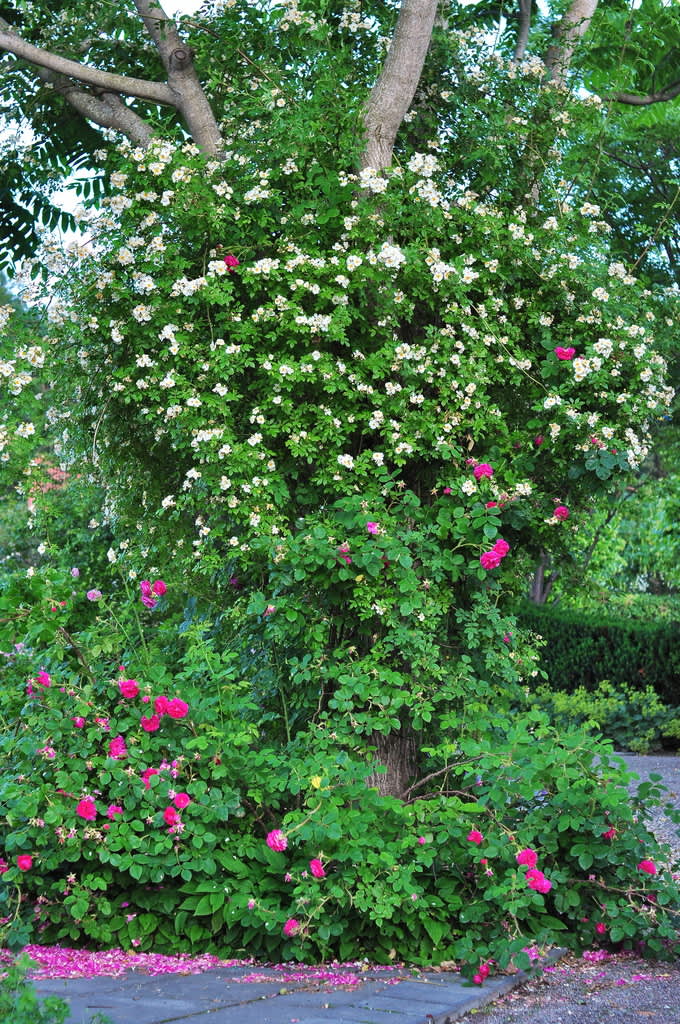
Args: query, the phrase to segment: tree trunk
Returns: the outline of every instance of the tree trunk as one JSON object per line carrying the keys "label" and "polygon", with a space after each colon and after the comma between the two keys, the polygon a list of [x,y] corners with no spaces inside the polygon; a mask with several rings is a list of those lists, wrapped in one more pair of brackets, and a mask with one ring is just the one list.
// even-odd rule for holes
{"label": "tree trunk", "polygon": [[409,724],[402,724],[401,729],[388,734],[374,733],[371,738],[376,750],[376,760],[387,769],[384,773],[375,773],[367,778],[368,786],[377,788],[382,795],[387,795],[402,799],[417,773],[419,749],[418,736]]}
{"label": "tree trunk", "polygon": [[544,605],[552,589],[552,587],[558,575],[557,571],[553,570],[546,576],[546,571],[549,565],[549,556],[547,552],[541,551],[540,560],[536,568],[532,582],[529,595],[532,602],[538,605]]}

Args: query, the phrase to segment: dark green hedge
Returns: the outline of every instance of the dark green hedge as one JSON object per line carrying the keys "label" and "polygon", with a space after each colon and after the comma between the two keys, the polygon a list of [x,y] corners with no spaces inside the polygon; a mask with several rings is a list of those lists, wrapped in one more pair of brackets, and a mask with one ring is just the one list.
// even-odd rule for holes
{"label": "dark green hedge", "polygon": [[566,608],[559,605],[536,606],[528,602],[517,608],[518,623],[544,637],[546,643],[541,652],[541,668],[547,673],[550,684],[557,689],[570,692],[580,685],[591,691],[604,679],[616,684],[628,684],[641,690],[650,685],[667,704],[680,705],[680,622],[643,622]]}

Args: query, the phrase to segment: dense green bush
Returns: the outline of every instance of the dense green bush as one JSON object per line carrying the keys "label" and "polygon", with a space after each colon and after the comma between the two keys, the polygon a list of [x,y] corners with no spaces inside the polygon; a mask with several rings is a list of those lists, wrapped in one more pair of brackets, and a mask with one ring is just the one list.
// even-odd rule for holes
{"label": "dense green bush", "polygon": [[569,692],[579,686],[592,692],[604,678],[617,686],[626,685],[642,690],[650,685],[667,704],[677,704],[680,697],[680,621],[634,621],[629,618],[571,609],[561,606],[538,606],[525,603],[517,611],[522,625],[543,637],[546,642],[541,651],[540,667],[546,674],[552,688]]}
{"label": "dense green bush", "polygon": [[0,963],[0,1020],[9,1024],[63,1024],[69,1014],[69,1005],[57,996],[49,996],[41,1003],[27,975],[32,963],[27,957],[23,956]]}
{"label": "dense green bush", "polygon": [[613,743],[616,749],[645,753],[667,744],[675,746],[680,738],[680,708],[667,707],[651,687],[640,690],[624,685],[615,686],[607,681],[602,681],[593,692],[580,687],[570,693],[562,692],[546,685],[539,686],[531,695],[532,703],[546,713],[553,726],[559,731],[577,728],[594,729]]}

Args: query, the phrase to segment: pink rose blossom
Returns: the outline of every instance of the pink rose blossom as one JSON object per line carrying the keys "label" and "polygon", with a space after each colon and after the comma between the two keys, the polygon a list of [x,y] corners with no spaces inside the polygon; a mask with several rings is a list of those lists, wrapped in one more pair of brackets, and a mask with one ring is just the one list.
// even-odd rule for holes
{"label": "pink rose blossom", "polygon": [[173,802],[176,807],[181,810],[187,807],[192,801],[188,794],[184,792],[180,792],[175,794],[173,798]]}
{"label": "pink rose blossom", "polygon": [[550,891],[552,887],[552,883],[546,878],[542,872],[534,868],[526,872],[525,878],[526,878],[528,886],[533,890],[545,894]]}
{"label": "pink rose blossom", "polygon": [[24,854],[16,856],[16,863],[19,870],[24,871],[30,870],[32,868],[33,860],[31,855]]}
{"label": "pink rose blossom", "polygon": [[86,723],[86,719],[81,716],[77,716],[72,719],[73,722],[76,728],[83,728]]}
{"label": "pink rose blossom", "polygon": [[473,983],[477,985],[481,985],[482,984],[484,979],[483,979],[482,975],[478,973],[473,976]]}
{"label": "pink rose blossom", "polygon": [[51,685],[51,677],[45,670],[41,670],[37,675],[35,679],[36,682],[43,686],[48,687]]}
{"label": "pink rose blossom", "polygon": [[264,616],[268,616],[272,614],[276,611],[276,606],[271,604],[270,604],[268,605],[267,605],[263,613]]}
{"label": "pink rose blossom", "polygon": [[378,534],[378,523],[369,521],[366,525],[367,532],[372,535]]}
{"label": "pink rose blossom", "polygon": [[149,580],[142,580],[139,585],[141,597],[150,597],[152,590],[151,584]]}
{"label": "pink rose blossom", "polygon": [[450,495],[452,492],[452,488],[450,487],[445,487],[442,493],[445,495]]}
{"label": "pink rose blossom", "polygon": [[491,465],[486,463],[481,463],[474,467],[473,472],[475,479],[479,481],[482,477],[493,477],[494,471]]}
{"label": "pink rose blossom", "polygon": [[516,856],[517,865],[525,865],[531,869],[535,868],[538,857],[536,851],[530,848],[526,848],[519,852]]}
{"label": "pink rose blossom", "polygon": [[595,926],[595,932],[601,935],[606,934],[607,930],[606,924],[602,922],[598,922]]}
{"label": "pink rose blossom", "polygon": [[175,807],[171,806],[167,806],[163,813],[163,817],[166,824],[170,826],[175,826],[180,819],[179,815]]}
{"label": "pink rose blossom", "polygon": [[76,806],[76,814],[83,818],[85,820],[92,821],[96,820],[97,812],[95,801],[91,798],[82,798]]}
{"label": "pink rose blossom", "polygon": [[109,756],[115,759],[119,759],[125,757],[128,753],[124,737],[120,736],[117,736],[110,741],[108,748]]}
{"label": "pink rose blossom", "polygon": [[616,828],[613,827],[602,833],[602,838],[609,839],[614,839],[618,833]]}
{"label": "pink rose blossom", "polygon": [[231,254],[229,254],[224,258],[224,262],[227,268],[230,273],[240,264],[239,260]]}
{"label": "pink rose blossom", "polygon": [[165,695],[160,695],[154,699],[154,706],[155,712],[159,715],[167,714],[170,701]]}
{"label": "pink rose blossom", "polygon": [[248,900],[247,906],[249,910],[250,910],[254,909],[256,905],[256,901],[252,898]]}
{"label": "pink rose blossom", "polygon": [[510,550],[510,546],[508,542],[501,538],[499,538],[495,543],[492,550],[502,558],[506,556]]}
{"label": "pink rose blossom", "polygon": [[167,713],[172,719],[180,719],[187,716],[189,709],[189,704],[178,698],[174,698],[168,702]]}
{"label": "pink rose blossom", "polygon": [[286,921],[283,928],[283,934],[286,936],[291,936],[297,933],[300,927],[299,923],[296,919],[292,918]]}
{"label": "pink rose blossom", "polygon": [[657,871],[656,866],[653,861],[648,859],[644,859],[637,865],[637,869],[642,872],[652,875],[656,875]]}
{"label": "pink rose blossom", "polygon": [[5,858],[0,858],[0,875],[5,873],[9,870],[9,866],[8,863],[3,859]]}
{"label": "pink rose blossom", "polygon": [[118,805],[113,804],[108,806],[107,813],[107,817],[112,820],[115,820],[116,815],[123,814],[123,808]]}
{"label": "pink rose blossom", "polygon": [[491,508],[498,507],[498,503],[495,501],[489,501],[485,503],[485,508],[489,509]]}
{"label": "pink rose blossom", "polygon": [[156,608],[157,601],[153,598],[149,596],[144,595],[141,597],[141,601],[144,606],[150,609]]}
{"label": "pink rose blossom", "polygon": [[426,843],[426,838],[423,836],[419,836],[421,837],[418,837],[417,841],[419,845],[425,845]]}
{"label": "pink rose blossom", "polygon": [[141,727],[147,732],[153,732],[158,730],[160,726],[160,720],[159,715],[155,714],[149,717],[145,716],[141,716]]}
{"label": "pink rose blossom", "polygon": [[312,859],[309,863],[311,873],[315,878],[320,879],[325,877],[326,873],[322,863],[320,859]]}
{"label": "pink rose blossom", "polygon": [[559,360],[568,361],[574,358],[575,352],[575,348],[571,347],[564,348],[559,346],[554,349],[555,354]]}
{"label": "pink rose blossom", "polygon": [[478,845],[483,842],[483,837],[482,833],[477,830],[471,830],[467,837],[467,840]]}
{"label": "pink rose blossom", "polygon": [[166,593],[167,589],[166,583],[163,580],[159,579],[152,582],[151,589],[154,594],[158,596],[162,596]]}
{"label": "pink rose blossom", "polygon": [[148,789],[150,788],[150,778],[154,775],[159,774],[159,770],[154,768],[147,768],[141,776],[143,780],[145,788]]}
{"label": "pink rose blossom", "polygon": [[132,679],[122,680],[118,684],[121,695],[125,698],[135,698],[139,693],[139,686],[136,680]]}
{"label": "pink rose blossom", "polygon": [[564,505],[560,505],[555,508],[553,513],[554,517],[561,521],[564,521],[568,519],[570,514],[570,510]]}
{"label": "pink rose blossom", "polygon": [[80,571],[77,567],[73,567],[72,569],[71,567],[70,573],[73,578],[78,578],[80,575]]}
{"label": "pink rose blossom", "polygon": [[267,845],[273,850],[277,852],[282,852],[287,848],[288,844],[287,838],[281,830],[273,830],[267,835],[266,840]]}
{"label": "pink rose blossom", "polygon": [[480,565],[486,570],[492,570],[496,568],[500,565],[502,558],[497,552],[492,550],[493,551],[484,552],[480,557]]}
{"label": "pink rose blossom", "polygon": [[92,589],[86,592],[86,598],[91,601],[95,601],[99,600],[102,596],[102,592],[96,589]]}

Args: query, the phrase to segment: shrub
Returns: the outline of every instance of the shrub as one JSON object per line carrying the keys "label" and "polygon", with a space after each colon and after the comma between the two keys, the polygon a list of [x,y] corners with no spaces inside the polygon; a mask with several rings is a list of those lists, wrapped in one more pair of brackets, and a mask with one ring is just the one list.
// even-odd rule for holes
{"label": "shrub", "polygon": [[552,688],[568,691],[580,687],[592,692],[603,678],[618,686],[623,685],[639,689],[651,687],[669,705],[677,702],[680,684],[680,647],[677,642],[680,629],[680,621],[633,621],[626,617],[606,616],[597,612],[577,611],[559,606],[536,606],[525,603],[517,611],[522,625],[543,637],[545,643],[541,651],[540,664]]}
{"label": "shrub", "polygon": [[27,974],[33,962],[27,957],[23,956],[3,962],[0,966],[0,1020],[13,1024],[63,1024],[69,1014],[69,1004],[55,996],[49,996],[40,1002]]}
{"label": "shrub", "polygon": [[576,728],[596,729],[619,750],[628,750],[643,754],[662,746],[664,739],[680,738],[680,708],[666,707],[651,686],[641,691],[625,685],[615,686],[605,679],[592,692],[580,686],[571,693],[557,691],[546,685],[538,687],[531,696],[535,706],[544,710],[554,727],[559,731]]}

